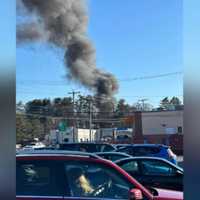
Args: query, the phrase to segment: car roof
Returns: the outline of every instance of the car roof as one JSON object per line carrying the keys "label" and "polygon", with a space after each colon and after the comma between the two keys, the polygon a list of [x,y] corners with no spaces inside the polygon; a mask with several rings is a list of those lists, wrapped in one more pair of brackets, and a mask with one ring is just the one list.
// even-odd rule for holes
{"label": "car roof", "polygon": [[125,153],[121,152],[110,151],[112,152],[97,152],[96,155],[112,155],[110,154],[115,155],[121,155],[129,157],[132,157],[129,155]]}
{"label": "car roof", "polygon": [[130,146],[137,147],[162,147],[169,148],[169,146],[161,144],[131,144],[127,145],[121,148],[125,148]]}
{"label": "car roof", "polygon": [[117,163],[116,164],[124,161],[131,160],[144,160],[142,159],[149,160],[156,160],[163,161],[181,170],[182,172],[183,170],[184,169],[178,166],[163,158],[157,157],[151,157],[145,156],[141,156],[139,157],[132,157],[124,158],[113,162]]}
{"label": "car roof", "polygon": [[122,160],[119,161],[124,160],[130,160],[139,159],[143,159],[156,160],[162,160],[166,161],[166,159],[158,157],[154,157],[144,156],[136,156],[132,157],[134,156],[127,158],[120,159]]}
{"label": "car roof", "polygon": [[20,150],[22,151],[18,151],[16,154],[17,157],[24,156],[80,156],[93,158],[97,158],[99,159],[100,157],[94,154],[85,152],[75,151],[56,150]]}
{"label": "car roof", "polygon": [[61,145],[82,145],[82,144],[86,145],[84,144],[89,145],[105,145],[114,146],[111,144],[104,143],[100,143],[86,142],[79,142],[81,143],[77,142],[75,143],[73,142],[69,143],[64,143]]}

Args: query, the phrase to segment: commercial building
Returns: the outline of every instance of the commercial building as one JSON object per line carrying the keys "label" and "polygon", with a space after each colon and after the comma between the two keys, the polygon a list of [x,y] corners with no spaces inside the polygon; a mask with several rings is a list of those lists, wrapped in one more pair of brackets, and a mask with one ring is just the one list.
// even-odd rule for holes
{"label": "commercial building", "polygon": [[135,118],[133,126],[134,126],[133,137],[133,142],[136,143],[159,143],[169,145],[178,153],[182,153],[183,149],[183,131],[184,133],[183,124],[183,110],[179,110],[175,111],[164,111],[142,112],[136,112],[134,118]]}

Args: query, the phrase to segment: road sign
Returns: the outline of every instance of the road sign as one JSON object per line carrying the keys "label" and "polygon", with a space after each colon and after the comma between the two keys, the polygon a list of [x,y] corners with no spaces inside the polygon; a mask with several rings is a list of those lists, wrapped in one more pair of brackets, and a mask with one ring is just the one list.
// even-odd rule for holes
{"label": "road sign", "polygon": [[59,121],[58,128],[60,132],[62,132],[66,131],[67,126],[66,122],[62,121],[60,123]]}

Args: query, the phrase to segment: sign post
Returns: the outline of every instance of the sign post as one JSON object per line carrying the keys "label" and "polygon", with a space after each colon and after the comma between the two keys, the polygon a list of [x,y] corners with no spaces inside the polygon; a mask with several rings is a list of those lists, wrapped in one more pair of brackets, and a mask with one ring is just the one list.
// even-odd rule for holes
{"label": "sign post", "polygon": [[58,128],[58,129],[62,136],[62,143],[63,141],[63,135],[66,130],[67,126],[66,122],[62,121],[60,123],[59,121]]}

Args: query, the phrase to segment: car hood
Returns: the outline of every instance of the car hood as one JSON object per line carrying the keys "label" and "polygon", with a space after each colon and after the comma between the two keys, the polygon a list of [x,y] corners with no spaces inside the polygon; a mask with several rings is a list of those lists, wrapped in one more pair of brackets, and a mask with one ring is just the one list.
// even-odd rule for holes
{"label": "car hood", "polygon": [[175,191],[171,190],[161,189],[156,188],[157,192],[158,192],[158,196],[155,196],[154,199],[157,200],[183,200],[183,192]]}

